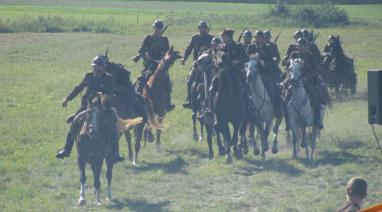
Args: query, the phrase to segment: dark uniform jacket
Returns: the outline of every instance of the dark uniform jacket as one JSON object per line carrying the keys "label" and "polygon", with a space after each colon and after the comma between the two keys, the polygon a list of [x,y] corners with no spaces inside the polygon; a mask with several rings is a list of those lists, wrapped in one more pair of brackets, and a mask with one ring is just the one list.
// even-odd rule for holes
{"label": "dark uniform jacket", "polygon": [[194,36],[193,34],[191,41],[187,47],[183,56],[184,60],[188,60],[187,59],[193,50],[193,60],[197,60],[198,56],[202,53],[201,51],[209,49],[211,45],[211,40],[212,40],[214,36],[209,34],[202,35],[200,34],[195,34]]}
{"label": "dark uniform jacket", "polygon": [[114,94],[118,95],[122,95],[127,94],[134,91],[134,88],[130,79],[130,71],[126,70],[121,64],[110,64],[108,67],[108,68],[107,72],[113,76],[114,82]]}
{"label": "dark uniform jacket", "polygon": [[[167,37],[163,36],[157,36],[150,34],[152,35],[146,35],[146,36],[143,41],[141,48],[139,50],[139,54],[142,55],[146,54],[146,53],[151,57],[152,61],[144,61],[144,64],[146,68],[154,64],[155,66],[159,63],[155,62],[162,59],[162,58],[169,49],[169,42]],[[155,69],[156,67],[155,68],[151,68],[151,69]]]}
{"label": "dark uniform jacket", "polygon": [[236,60],[240,61],[240,65],[238,67],[234,67],[235,69],[240,70],[244,67],[244,62],[245,64],[248,60],[248,57],[242,45],[233,42],[229,44],[225,44],[223,48],[223,51],[229,55],[230,61],[229,61],[232,65],[232,62]]}
{"label": "dark uniform jacket", "polygon": [[100,76],[95,76],[97,75],[93,72],[87,72],[83,80],[78,84],[68,96],[67,99],[70,101],[74,99],[78,94],[86,88],[86,91],[82,98],[81,106],[85,107],[87,106],[88,98],[100,92],[108,96],[112,96],[114,87],[114,81],[112,76],[106,72],[101,74]]}
{"label": "dark uniform jacket", "polygon": [[280,76],[280,72],[278,66],[278,64],[273,59],[275,53],[273,52],[274,50],[272,46],[268,43],[266,43],[260,46],[255,43],[252,44],[247,47],[247,54],[250,55],[257,52],[259,54],[260,58],[264,63],[264,67],[261,72],[264,76],[267,76],[273,79],[278,77]]}

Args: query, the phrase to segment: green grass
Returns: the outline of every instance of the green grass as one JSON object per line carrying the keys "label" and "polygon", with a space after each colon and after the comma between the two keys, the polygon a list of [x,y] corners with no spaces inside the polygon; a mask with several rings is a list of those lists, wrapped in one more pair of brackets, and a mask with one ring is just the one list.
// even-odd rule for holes
{"label": "green grass", "polygon": [[[87,170],[88,182],[88,205],[81,208],[76,207],[79,190],[79,178],[75,154],[68,159],[58,160],[54,158],[55,151],[63,145],[67,129],[64,118],[78,108],[79,99],[70,103],[66,110],[61,107],[62,100],[90,68],[91,59],[98,53],[109,47],[109,55],[113,60],[126,64],[136,78],[142,64],[134,64],[130,58],[136,53],[144,34],[150,32],[150,24],[155,15],[148,14],[160,5],[158,13],[174,9],[181,14],[198,9],[207,12],[224,14],[229,13],[236,18],[240,12],[248,13],[258,5],[231,4],[123,2],[106,3],[105,1],[83,2],[47,1],[52,8],[51,15],[64,15],[80,17],[83,9],[85,16],[95,20],[112,17],[120,11],[120,16],[124,17],[121,5],[131,5],[126,11],[141,11],[141,18],[148,21],[131,33],[98,34],[94,33],[22,33],[0,34],[0,101],[0,207],[2,211],[65,211],[88,210],[169,211],[255,211],[331,211],[343,203],[346,181],[354,176],[363,176],[369,181],[369,195],[364,205],[368,206],[381,202],[382,188],[380,177],[382,173],[381,156],[376,147],[370,127],[367,123],[366,78],[366,69],[382,67],[381,45],[382,29],[367,26],[321,29],[318,44],[322,49],[328,34],[340,34],[346,54],[355,58],[359,84],[359,95],[346,101],[337,101],[325,119],[325,128],[318,143],[316,161],[312,163],[304,160],[293,160],[291,149],[285,145],[285,135],[281,132],[280,141],[281,151],[278,155],[270,156],[264,161],[251,153],[240,161],[236,160],[230,165],[225,164],[225,158],[217,156],[214,160],[208,161],[207,143],[196,143],[192,141],[191,112],[180,107],[185,97],[185,82],[190,62],[184,68],[177,62],[170,72],[175,84],[173,94],[176,110],[167,115],[165,121],[171,127],[163,133],[163,152],[159,155],[152,144],[142,149],[139,166],[135,167],[126,161],[116,166],[114,170],[113,188],[115,201],[98,206],[94,205],[94,196],[91,191],[92,180],[91,171]],[[194,31],[195,22],[169,28],[166,34],[177,49],[183,51]],[[37,14],[49,15],[47,7],[38,8],[37,3],[20,1],[20,6],[8,6],[5,1],[0,7],[0,16],[5,18],[3,10],[20,7],[18,12],[10,11],[9,18],[22,18],[24,13],[31,14],[33,9]],[[350,18],[359,16],[364,20],[370,18],[380,22],[382,18],[375,12],[380,5],[368,6],[348,6]],[[295,28],[273,27],[273,33],[283,31],[279,41],[280,51],[284,54]],[[240,30],[240,18],[228,25]],[[219,32],[222,24],[215,24],[212,20],[214,34]],[[105,197],[105,181],[103,173],[101,184],[103,197]],[[121,138],[122,153],[127,154],[125,142]],[[382,131],[377,127],[377,134],[382,137]],[[260,5],[260,10],[267,5]]]}

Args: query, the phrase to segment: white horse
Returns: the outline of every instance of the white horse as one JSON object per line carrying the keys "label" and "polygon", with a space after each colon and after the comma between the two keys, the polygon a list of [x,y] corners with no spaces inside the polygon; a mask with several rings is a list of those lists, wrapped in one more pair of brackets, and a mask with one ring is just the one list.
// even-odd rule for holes
{"label": "white horse", "polygon": [[[258,129],[262,146],[262,157],[265,157],[265,152],[267,152],[269,147],[268,141],[268,137],[275,117],[275,113],[273,105],[270,97],[263,83],[262,77],[260,73],[259,74],[258,62],[255,57],[249,59],[249,61],[246,65],[245,69],[246,73],[246,80],[249,87],[249,95],[254,107],[255,123]],[[274,154],[278,152],[278,141],[277,139],[279,127],[282,121],[282,117],[276,119],[275,127],[273,128],[274,136],[272,151]],[[256,141],[254,139],[253,132],[251,132],[251,138],[254,142],[254,152],[256,155],[260,153],[256,145]]]}
{"label": "white horse", "polygon": [[[297,158],[297,148],[298,138],[301,138],[301,147],[306,149],[306,158],[313,160],[313,156],[316,145],[316,140],[320,133],[320,129],[314,125],[314,111],[311,102],[307,93],[304,87],[302,79],[302,70],[304,63],[301,58],[294,58],[290,60],[290,65],[288,70],[290,75],[290,79],[292,84],[292,94],[290,99],[287,103],[287,112],[288,112],[290,128],[292,132],[293,154],[293,158]],[[325,110],[325,106],[321,104],[321,115],[320,117],[322,122],[324,116]],[[306,136],[307,128],[309,128],[309,136]],[[311,148],[311,154],[309,154],[309,145]],[[309,139],[309,143],[308,144],[307,139]]]}

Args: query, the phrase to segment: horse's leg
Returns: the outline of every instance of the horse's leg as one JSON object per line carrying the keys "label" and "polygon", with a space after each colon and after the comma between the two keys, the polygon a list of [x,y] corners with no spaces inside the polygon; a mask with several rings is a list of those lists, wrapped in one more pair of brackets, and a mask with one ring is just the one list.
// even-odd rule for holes
{"label": "horse's leg", "polygon": [[301,148],[305,148],[306,158],[309,159],[309,153],[308,144],[307,140],[309,136],[305,135],[307,134],[306,130],[307,132],[307,128],[306,127],[302,127],[301,132],[302,136],[301,141]]}
{"label": "horse's leg", "polygon": [[110,201],[112,198],[111,186],[112,176],[113,163],[113,159],[112,159],[111,155],[108,155],[107,159],[106,157],[106,164],[107,168],[106,172],[107,184],[107,198],[106,200]]}
{"label": "horse's leg", "polygon": [[292,137],[293,151],[293,158],[296,159],[297,159],[297,142],[299,141],[297,141],[299,130],[298,128],[294,127],[291,128],[292,133]]}
{"label": "horse's leg", "polygon": [[248,154],[248,148],[246,134],[247,128],[249,121],[244,121],[241,127],[240,128],[240,146],[239,144],[240,149],[244,154]]}
{"label": "horse's leg", "polygon": [[250,141],[253,145],[254,156],[255,155],[259,155],[260,153],[260,151],[257,145],[257,143],[255,137],[255,127],[254,122],[253,124],[251,121],[249,130],[250,132]]}
{"label": "horse's leg", "polygon": [[78,201],[78,204],[79,206],[87,204],[86,203],[85,195],[86,191],[86,183],[85,166],[85,161],[80,157],[78,157],[77,162],[78,160],[78,165],[80,173],[80,197]]}
{"label": "horse's leg", "polygon": [[143,124],[139,124],[139,125],[135,127],[134,131],[135,137],[135,157],[133,161],[133,165],[137,165],[138,159],[138,155],[140,150],[141,142],[143,135],[144,126],[146,126]]}
{"label": "horse's leg", "polygon": [[272,127],[272,121],[268,121],[265,125],[262,137],[261,140],[262,138],[263,149],[262,153],[262,157],[265,158],[265,154],[269,149],[269,144],[268,139],[271,127]]}
{"label": "horse's leg", "polygon": [[227,150],[226,149],[223,144],[221,140],[220,133],[215,130],[212,127],[211,130],[212,128],[212,133],[215,132],[217,141],[218,149],[219,149],[219,153],[222,157],[223,156],[225,155]]}
{"label": "horse's leg", "polygon": [[282,117],[280,117],[276,119],[276,121],[275,125],[273,129],[274,137],[272,151],[272,153],[276,154],[277,152],[278,154],[278,134],[280,125],[282,121]]}
{"label": "horse's leg", "polygon": [[[161,134],[161,130],[156,130],[157,137],[156,142],[156,149],[158,153],[161,153],[161,143],[160,138]],[[158,123],[161,124],[163,120],[163,117],[158,117]]]}
{"label": "horse's leg", "polygon": [[199,142],[203,142],[204,138],[204,127],[205,125],[204,118],[200,118],[199,120],[200,126],[200,131]]}
{"label": "horse's leg", "polygon": [[193,140],[196,141],[197,141],[198,137],[196,124],[197,114],[197,113],[194,109],[192,114],[193,130]]}
{"label": "horse's leg", "polygon": [[96,205],[100,205],[101,204],[100,199],[100,176],[102,167],[103,159],[98,159],[96,160],[92,159],[95,160],[91,162],[91,167],[93,172],[94,182],[94,188],[96,199]]}
{"label": "horse's leg", "polygon": [[207,136],[207,140],[209,152],[209,158],[210,160],[213,159],[214,156],[212,144],[212,130],[213,130],[211,126],[205,125],[206,127]]}
{"label": "horse's leg", "polygon": [[234,124],[234,131],[233,133],[231,142],[233,143],[233,148],[235,156],[238,159],[242,159],[243,157],[241,150],[238,147],[238,133],[240,126],[240,124],[236,124],[238,123]]}
{"label": "horse's leg", "polygon": [[128,145],[128,152],[129,160],[132,161],[133,161],[133,156],[134,158],[133,154],[131,140],[131,136],[130,131],[125,131],[124,133],[125,139]]}
{"label": "horse's leg", "polygon": [[220,123],[216,125],[215,128],[217,132],[218,133],[222,132],[225,141],[226,153],[227,157],[226,161],[227,163],[231,163],[232,162],[231,147],[231,137],[228,125],[228,123],[222,123],[224,124],[217,122]]}
{"label": "horse's leg", "polygon": [[318,129],[315,127],[313,127],[313,131],[311,135],[310,143],[311,151],[310,159],[313,161],[314,159],[314,151],[316,147],[317,138],[318,138],[320,131],[320,129]]}

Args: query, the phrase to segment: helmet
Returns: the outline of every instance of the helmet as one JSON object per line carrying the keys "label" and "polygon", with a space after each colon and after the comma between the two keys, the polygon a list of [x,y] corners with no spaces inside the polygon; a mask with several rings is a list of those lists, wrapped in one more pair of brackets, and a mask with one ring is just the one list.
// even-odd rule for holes
{"label": "helmet", "polygon": [[308,38],[309,36],[309,31],[306,29],[305,29],[301,30],[301,31],[304,38]]}
{"label": "helmet", "polygon": [[198,28],[207,28],[208,30],[208,23],[205,21],[203,20],[199,22]]}
{"label": "helmet", "polygon": [[293,37],[295,38],[299,38],[303,37],[303,33],[301,31],[297,30],[297,32],[296,30]]}
{"label": "helmet", "polygon": [[297,41],[297,45],[302,46],[306,46],[308,42],[307,41],[305,38],[299,38]]}
{"label": "helmet", "polygon": [[221,44],[222,43],[220,39],[216,37],[214,37],[211,41],[211,45],[217,44]]}
{"label": "helmet", "polygon": [[267,31],[264,31],[264,36],[266,39],[270,39],[271,37],[271,32],[269,30],[265,30]]}
{"label": "helmet", "polygon": [[94,66],[99,65],[105,67],[106,67],[106,61],[105,56],[97,55],[93,60],[91,65]]}
{"label": "helmet", "polygon": [[252,38],[253,36],[251,31],[247,30],[244,31],[242,36],[244,37],[248,37]]}
{"label": "helmet", "polygon": [[264,38],[264,34],[263,31],[259,30],[258,29],[255,33],[255,37],[260,37]]}
{"label": "helmet", "polygon": [[332,35],[329,35],[328,40],[329,41],[334,41],[335,39],[336,38]]}
{"label": "helmet", "polygon": [[162,21],[160,20],[155,20],[153,24],[153,27],[155,27],[159,29],[163,29],[164,25]]}

